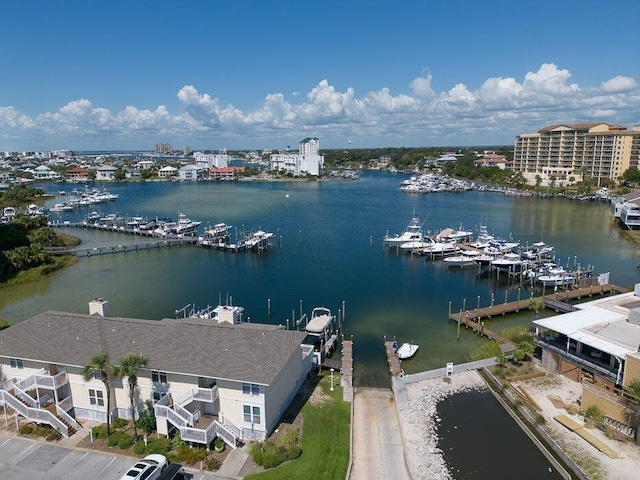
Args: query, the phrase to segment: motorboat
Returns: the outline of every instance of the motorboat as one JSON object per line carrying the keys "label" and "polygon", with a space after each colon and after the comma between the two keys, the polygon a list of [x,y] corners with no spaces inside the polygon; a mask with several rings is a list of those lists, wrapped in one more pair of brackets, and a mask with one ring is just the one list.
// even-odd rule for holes
{"label": "motorboat", "polygon": [[465,255],[460,255],[452,256],[444,258],[444,264],[449,267],[463,267],[467,266],[474,265],[474,257]]}
{"label": "motorboat", "polygon": [[73,211],[74,209],[73,207],[64,203],[57,203],[52,207],[50,209],[51,212],[64,212]]}
{"label": "motorboat", "polygon": [[178,221],[172,229],[174,234],[181,235],[193,235],[196,231],[197,227],[203,222],[197,221],[193,221],[184,214],[183,213],[179,213]]}
{"label": "motorboat", "polygon": [[447,243],[461,243],[469,240],[472,236],[474,232],[463,230],[461,226],[460,229],[457,230],[449,228],[442,231],[440,233],[437,237],[440,241]]}
{"label": "motorboat", "polygon": [[460,251],[460,250],[456,245],[451,243],[434,242],[429,245],[425,247],[415,250],[415,252],[423,255],[432,256],[445,256],[454,255]]}
{"label": "motorboat", "polygon": [[523,258],[530,260],[537,260],[550,257],[555,247],[547,245],[543,242],[536,242],[523,252],[522,253]]}
{"label": "motorboat", "polygon": [[258,230],[250,235],[250,237],[245,240],[245,244],[247,248],[263,249],[267,247],[269,239],[273,236],[273,232],[266,232],[262,230]]}
{"label": "motorboat", "polygon": [[423,241],[425,237],[424,233],[422,231],[422,225],[420,222],[419,216],[414,216],[411,221],[402,233],[403,234],[393,236],[387,235],[384,238],[384,244],[393,247],[393,246],[397,247],[409,242]]}
{"label": "motorboat", "polygon": [[536,277],[536,281],[543,284],[545,286],[564,286],[572,284],[575,280],[575,275],[567,271],[561,267],[552,268],[547,271],[543,274]]}
{"label": "motorboat", "polygon": [[481,254],[474,257],[473,256],[473,260],[476,264],[481,265],[490,265],[495,258],[494,256],[484,253]]}
{"label": "motorboat", "polygon": [[435,241],[428,237],[424,237],[423,240],[415,241],[411,241],[404,243],[400,245],[400,249],[407,251],[415,251],[421,249],[426,248],[435,243]]}
{"label": "motorboat", "polygon": [[327,329],[328,329],[335,318],[332,314],[330,309],[323,307],[315,307],[312,311],[311,316],[304,328],[309,335],[318,336],[323,336]]}
{"label": "motorboat", "polygon": [[476,240],[470,243],[469,246],[473,247],[473,248],[481,250],[489,246],[489,241],[494,240],[494,236],[490,235],[486,225],[479,225],[479,232]]}
{"label": "motorboat", "polygon": [[492,261],[492,266],[504,270],[514,270],[520,267],[524,263],[519,254],[513,253],[507,253],[503,255],[496,258]]}
{"label": "motorboat", "polygon": [[411,342],[405,342],[396,350],[396,354],[401,360],[410,358],[415,355],[419,347],[418,345]]}

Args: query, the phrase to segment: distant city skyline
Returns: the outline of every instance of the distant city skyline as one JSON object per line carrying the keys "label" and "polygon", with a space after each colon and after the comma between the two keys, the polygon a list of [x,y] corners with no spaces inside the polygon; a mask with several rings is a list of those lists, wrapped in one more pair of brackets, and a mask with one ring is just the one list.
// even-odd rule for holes
{"label": "distant city skyline", "polygon": [[188,144],[195,150],[284,149],[309,136],[319,138],[323,149],[348,148],[513,145],[517,134],[532,133],[549,124],[603,121],[632,127],[640,123],[640,32],[636,24],[640,14],[640,1],[625,0],[606,6],[596,1],[551,1],[513,3],[505,0],[438,2],[410,0],[396,7],[378,0],[345,2],[326,0],[316,4],[249,0],[241,2],[169,1],[103,2],[31,0],[5,3],[2,8],[4,46],[0,51],[0,151],[101,150],[154,150],[157,143],[168,143],[178,151]]}

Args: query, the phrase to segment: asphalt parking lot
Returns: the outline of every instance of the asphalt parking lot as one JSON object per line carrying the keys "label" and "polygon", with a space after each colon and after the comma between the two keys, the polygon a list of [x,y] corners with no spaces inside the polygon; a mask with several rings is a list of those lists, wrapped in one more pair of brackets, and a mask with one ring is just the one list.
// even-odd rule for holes
{"label": "asphalt parking lot", "polygon": [[[85,480],[89,479],[118,480],[137,460],[133,458],[112,455],[105,453],[79,450],[58,446],[18,437],[0,437],[0,477],[4,480]],[[192,480],[211,479],[212,475],[191,472]]]}

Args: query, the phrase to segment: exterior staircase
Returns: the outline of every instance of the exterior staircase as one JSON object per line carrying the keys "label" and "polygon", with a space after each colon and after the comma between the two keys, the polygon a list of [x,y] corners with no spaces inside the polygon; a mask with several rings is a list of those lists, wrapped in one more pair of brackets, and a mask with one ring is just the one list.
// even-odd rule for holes
{"label": "exterior staircase", "polygon": [[154,406],[155,417],[164,418],[180,430],[182,440],[191,442],[200,443],[208,446],[217,436],[220,436],[224,442],[234,449],[237,449],[237,435],[223,424],[216,420],[207,425],[206,428],[198,428],[195,426],[200,418],[200,413],[197,409],[194,413],[190,411],[185,407],[193,401],[202,401],[210,403],[214,402],[218,395],[217,388],[214,389],[194,387],[189,391],[181,395],[171,402],[169,395],[164,395]]}
{"label": "exterior staircase", "polygon": [[18,386],[14,379],[12,379],[0,385],[0,404],[6,408],[9,407],[28,420],[37,423],[41,423],[50,425],[61,433],[64,437],[68,437],[77,431],[81,426],[59,405],[55,403],[51,403],[42,409],[39,402]]}

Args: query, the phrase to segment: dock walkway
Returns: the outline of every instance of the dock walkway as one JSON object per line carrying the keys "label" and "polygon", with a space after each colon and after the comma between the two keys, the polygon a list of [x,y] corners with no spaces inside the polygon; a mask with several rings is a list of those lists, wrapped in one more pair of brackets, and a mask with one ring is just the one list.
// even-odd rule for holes
{"label": "dock walkway", "polygon": [[139,251],[166,248],[193,244],[198,240],[195,238],[188,237],[180,239],[169,239],[152,241],[128,243],[121,243],[95,247],[48,247],[44,250],[53,255],[74,255],[78,257],[88,257],[107,254],[125,253],[135,251]]}
{"label": "dock walkway", "polygon": [[532,301],[542,302],[547,307],[559,311],[566,312],[576,310],[568,301],[596,295],[603,295],[612,293],[625,292],[624,288],[607,283],[602,285],[594,285],[587,287],[559,292],[549,295],[520,300],[512,302],[507,302],[470,310],[461,310],[457,313],[449,312],[449,319],[478,333],[489,338],[503,343],[508,341],[499,334],[486,327],[483,320],[490,319],[494,316],[516,313],[524,309],[528,309]]}

